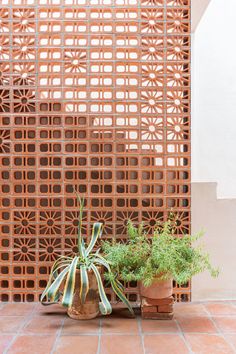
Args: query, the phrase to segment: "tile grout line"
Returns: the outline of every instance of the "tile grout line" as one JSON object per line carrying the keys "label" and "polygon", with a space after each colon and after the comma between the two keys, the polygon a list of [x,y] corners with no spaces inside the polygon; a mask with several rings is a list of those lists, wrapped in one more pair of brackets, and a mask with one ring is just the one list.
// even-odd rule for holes
{"label": "tile grout line", "polygon": [[207,309],[205,305],[204,306],[204,307],[207,313],[209,318],[212,322],[218,331],[218,333],[225,341],[231,348],[236,354],[236,349],[233,344],[228,341],[225,336],[225,334],[220,328],[217,324],[209,310]]}
{"label": "tile grout line", "polygon": [[[55,353],[56,347],[58,343],[59,339],[61,335],[65,320],[65,317],[62,321],[61,325],[58,331],[57,330],[56,338],[55,338],[53,346],[51,352],[50,350],[50,354],[51,354]],[[45,354],[47,354],[46,352]]]}
{"label": "tile grout line", "polygon": [[98,345],[96,354],[100,354],[101,347],[101,343],[102,329],[102,318],[100,318],[99,321],[99,325],[98,340]]}
{"label": "tile grout line", "polygon": [[174,320],[179,331],[179,334],[180,336],[183,340],[190,354],[191,354],[195,353],[193,352],[190,345],[185,336],[184,332],[183,332],[181,327],[180,324],[179,324],[177,319],[174,319]]}
{"label": "tile grout line", "polygon": [[[10,341],[6,348],[3,352],[3,354],[7,354],[9,350],[14,343],[21,332],[21,331],[25,326],[32,318],[34,314],[35,309],[37,305],[35,303],[34,305],[31,312],[28,315],[24,316],[26,317],[22,316],[24,319],[22,320],[22,324],[21,324],[13,337]],[[17,316],[20,317],[22,317],[21,316]],[[9,317],[11,317],[10,315]]]}
{"label": "tile grout line", "polygon": [[143,353],[146,354],[145,344],[144,339],[144,335],[142,330],[141,321],[141,317],[138,317],[137,322],[138,320],[138,324],[139,334],[141,338]]}

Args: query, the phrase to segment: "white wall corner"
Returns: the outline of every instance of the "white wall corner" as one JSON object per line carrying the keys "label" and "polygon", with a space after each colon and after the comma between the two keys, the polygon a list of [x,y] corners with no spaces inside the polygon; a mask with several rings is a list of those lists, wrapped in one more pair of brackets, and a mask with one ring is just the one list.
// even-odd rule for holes
{"label": "white wall corner", "polygon": [[196,29],[200,21],[208,6],[211,0],[191,0],[191,23],[192,31],[193,33]]}

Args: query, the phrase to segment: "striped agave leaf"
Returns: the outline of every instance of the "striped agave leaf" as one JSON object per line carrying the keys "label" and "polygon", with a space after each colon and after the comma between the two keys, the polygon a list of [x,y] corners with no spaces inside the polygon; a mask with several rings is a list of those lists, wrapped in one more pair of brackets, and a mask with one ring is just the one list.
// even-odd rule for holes
{"label": "striped agave leaf", "polygon": [[87,294],[89,290],[89,283],[87,271],[87,267],[84,265],[80,265],[80,277],[81,281],[80,294],[81,303],[83,304],[85,302]]}
{"label": "striped agave leaf", "polygon": [[[115,276],[112,275],[109,263],[105,258],[100,255],[98,249],[94,254],[92,251],[97,241],[98,237],[100,237],[102,233],[102,223],[98,222],[94,224],[90,242],[87,248],[82,237],[82,219],[83,215],[84,199],[81,199],[77,192],[75,190],[80,208],[79,212],[78,239],[78,244],[79,252],[75,257],[61,256],[55,261],[52,267],[48,283],[40,299],[43,304],[52,304],[59,300],[60,296],[63,295],[62,299],[62,304],[67,307],[72,305],[75,287],[76,271],[78,268],[80,271],[81,283],[80,294],[81,302],[84,303],[89,289],[88,271],[91,270],[94,272],[98,285],[99,294],[101,301],[99,305],[101,313],[104,315],[110,314],[112,310],[111,305],[107,298],[99,271],[96,265],[105,267],[111,276],[111,284],[113,289],[117,295],[128,307],[133,314],[133,311],[128,301],[123,292],[122,286],[118,281]],[[62,294],[60,290],[60,287],[63,281],[65,281],[64,289]],[[50,299],[50,303],[45,303],[44,298]]]}
{"label": "striped agave leaf", "polygon": [[[133,309],[132,308],[130,304],[123,291],[124,289],[123,285],[114,277],[111,277],[111,285],[113,290],[120,299],[128,308],[130,312],[134,315]],[[97,258],[96,260],[95,258],[95,262],[104,266],[108,271],[108,273],[112,274],[110,267],[110,266],[107,262],[102,256],[98,255]]]}
{"label": "striped agave leaf", "polygon": [[82,258],[85,258],[85,249],[84,242],[82,238],[82,223],[83,215],[84,203],[84,199],[81,198],[75,189],[74,190],[76,194],[79,206],[79,212],[78,229],[78,245],[79,253]]}
{"label": "striped agave leaf", "polygon": [[93,226],[92,234],[90,242],[86,250],[86,256],[88,256],[94,247],[96,243],[98,238],[101,237],[102,232],[102,228],[103,224],[98,222],[95,222]]}
{"label": "striped agave leaf", "polygon": [[107,315],[111,313],[112,312],[112,308],[110,303],[106,296],[104,288],[100,274],[97,268],[94,264],[91,264],[91,268],[93,271],[95,275],[97,280],[99,293],[101,302],[100,301],[99,307],[100,311],[103,315]]}
{"label": "striped agave leaf", "polygon": [[69,270],[69,267],[71,266],[67,266],[58,276],[50,286],[48,290],[47,291],[46,295],[48,296],[49,300],[54,301],[55,298],[59,288],[61,284]]}
{"label": "striped agave leaf", "polygon": [[[71,257],[61,256],[55,261],[52,267],[47,285],[45,289],[40,298],[40,302],[41,301],[43,305],[48,305],[48,303],[45,303],[44,298],[47,297],[48,297],[48,292],[50,287],[57,278],[59,275],[58,271],[62,268],[70,265],[71,259],[72,259]],[[56,299],[55,301],[57,301]]]}
{"label": "striped agave leaf", "polygon": [[62,305],[67,307],[70,306],[71,306],[73,298],[75,285],[76,268],[77,268],[79,257],[77,256],[75,257],[74,257],[69,267],[65,286],[62,301]]}
{"label": "striped agave leaf", "polygon": [[134,312],[128,300],[120,287],[117,283],[115,279],[112,279],[111,282],[112,288],[113,290],[120,299],[128,308],[130,312],[134,315]]}

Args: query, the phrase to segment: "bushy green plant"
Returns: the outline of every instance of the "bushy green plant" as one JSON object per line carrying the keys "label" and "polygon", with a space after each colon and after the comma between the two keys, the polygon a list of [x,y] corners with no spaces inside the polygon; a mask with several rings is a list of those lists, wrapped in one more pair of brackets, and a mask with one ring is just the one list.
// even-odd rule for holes
{"label": "bushy green plant", "polygon": [[209,260],[209,254],[205,251],[201,245],[194,245],[204,234],[201,232],[193,236],[189,235],[175,236],[175,224],[171,216],[170,219],[162,224],[158,224],[152,237],[148,238],[143,229],[143,224],[136,228],[129,220],[128,225],[128,239],[125,245],[119,242],[109,242],[107,241],[103,243],[103,250],[106,257],[112,265],[112,273],[120,275],[121,279],[127,282],[133,280],[138,281],[142,281],[145,286],[151,285],[154,279],[158,277],[163,280],[173,278],[179,284],[183,284],[190,280],[193,276],[206,270],[210,272],[211,276],[216,277],[218,274],[218,270],[212,267]]}
{"label": "bushy green plant", "polygon": [[[101,302],[99,303],[100,312],[104,315],[110,314],[112,310],[111,305],[106,296],[99,268],[104,267],[109,277],[113,289],[116,294],[126,305],[133,314],[132,308],[123,292],[123,286],[111,272],[109,261],[107,260],[100,254],[99,249],[95,252],[93,250],[98,238],[102,235],[102,223],[94,223],[91,239],[88,245],[86,245],[82,237],[82,221],[84,202],[78,195],[78,200],[80,207],[78,226],[78,248],[79,252],[74,257],[64,256],[59,257],[54,263],[52,267],[48,283],[41,297],[41,304],[51,304],[59,301],[62,295],[62,304],[66,307],[71,307],[73,300],[75,285],[76,271],[79,270],[81,279],[80,297],[82,305],[85,302],[89,287],[88,271],[93,271],[96,277]],[[63,284],[63,291],[60,290]]]}

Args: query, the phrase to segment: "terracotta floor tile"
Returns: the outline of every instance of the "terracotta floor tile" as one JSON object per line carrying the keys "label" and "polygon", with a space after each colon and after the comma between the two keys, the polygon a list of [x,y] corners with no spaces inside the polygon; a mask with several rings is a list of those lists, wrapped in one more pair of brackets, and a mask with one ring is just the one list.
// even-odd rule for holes
{"label": "terracotta floor tile", "polygon": [[221,316],[223,317],[214,317],[214,320],[219,328],[222,332],[235,332],[235,336],[236,334],[236,316],[228,317],[230,316],[225,317]]}
{"label": "terracotta floor tile", "polygon": [[174,334],[158,334],[154,335],[145,335],[144,339],[145,347],[145,353],[148,354],[185,354],[189,353],[189,351],[184,341],[180,335]]}
{"label": "terracotta floor tile", "polygon": [[234,352],[230,346],[224,339],[223,337],[219,335],[203,334],[186,334],[185,336],[186,340],[189,344],[193,352],[199,354],[233,354]]}
{"label": "terracotta floor tile", "polygon": [[100,324],[100,319],[98,318],[93,319],[85,321],[86,320],[82,321],[74,320],[70,318],[66,318],[62,329],[62,334],[71,334],[90,333],[97,333],[99,332]]}
{"label": "terracotta floor tile", "polygon": [[214,303],[209,303],[205,304],[206,309],[211,313],[209,314],[216,315],[236,315],[236,306],[235,306],[231,304],[226,302],[227,303],[221,302],[216,303],[212,302]]}
{"label": "terracotta floor tile", "polygon": [[236,336],[235,334],[231,334],[225,333],[224,336],[225,340],[232,345],[235,349],[235,354],[236,352]]}
{"label": "terracotta floor tile", "polygon": [[34,334],[51,334],[57,332],[61,327],[62,322],[62,318],[60,318],[53,316],[44,317],[38,316],[34,316],[24,327],[21,331],[26,334],[29,333]]}
{"label": "terracotta floor tile", "polygon": [[167,320],[163,321],[153,320],[141,320],[141,324],[142,330],[143,333],[152,332],[160,332],[175,333],[179,332],[179,330],[175,320]]}
{"label": "terracotta floor tile", "polygon": [[39,303],[40,304],[36,304],[36,306],[34,309],[33,314],[42,316],[46,316],[50,315],[55,316],[62,316],[64,319],[64,315],[65,317],[67,313],[67,309],[60,304],[55,304],[47,306],[43,306],[43,305]]}
{"label": "terracotta floor tile", "polygon": [[10,303],[6,305],[1,309],[0,314],[2,316],[22,316],[29,315],[34,310],[35,306],[35,304],[31,303]]}
{"label": "terracotta floor tile", "polygon": [[189,303],[177,303],[175,304],[174,305],[174,311],[175,317],[184,316],[208,316],[207,312],[203,304]]}
{"label": "terracotta floor tile", "polygon": [[110,316],[108,317],[103,317],[102,320],[102,333],[108,334],[109,333],[128,333],[126,334],[133,333],[138,333],[138,323],[137,319],[119,318],[118,318]]}
{"label": "terracotta floor tile", "polygon": [[26,335],[21,335],[16,338],[16,339],[10,348],[8,352],[8,354],[30,354],[28,353],[37,354],[49,354],[51,351],[53,347],[55,340],[56,337],[51,335],[52,336],[44,335],[46,336]]}
{"label": "terracotta floor tile", "polygon": [[137,335],[104,335],[101,337],[101,341],[100,354],[143,354],[142,344],[141,339],[141,337]]}
{"label": "terracotta floor tile", "polygon": [[0,335],[0,353],[3,353],[4,351],[10,343],[11,339],[12,341],[13,335]]}
{"label": "terracotta floor tile", "polygon": [[188,333],[194,333],[192,332],[201,333],[217,333],[218,331],[216,327],[212,321],[208,318],[204,317],[182,317],[177,320],[183,332]]}
{"label": "terracotta floor tile", "polygon": [[24,321],[24,317],[8,316],[1,316],[0,319],[0,334],[5,333],[11,333],[15,334],[16,332],[23,323]]}
{"label": "terracotta floor tile", "polygon": [[86,335],[82,336],[71,336],[67,335],[69,336],[61,336],[59,339],[54,353],[59,354],[95,354],[97,353],[98,343],[98,336],[88,335],[87,337]]}

